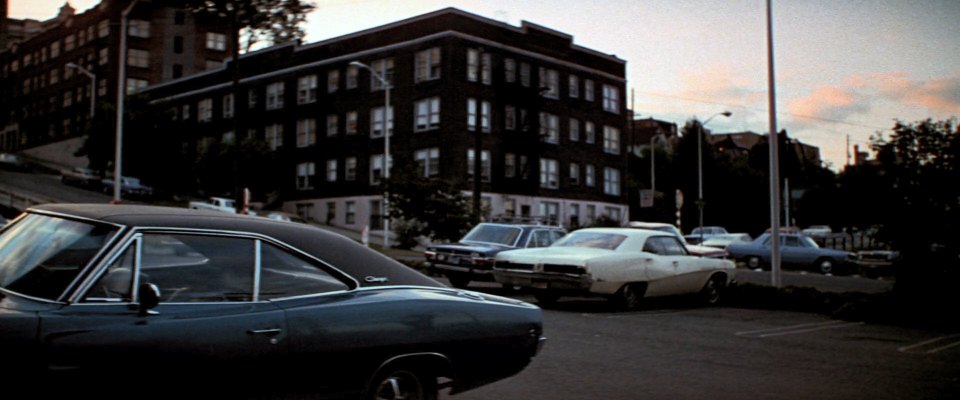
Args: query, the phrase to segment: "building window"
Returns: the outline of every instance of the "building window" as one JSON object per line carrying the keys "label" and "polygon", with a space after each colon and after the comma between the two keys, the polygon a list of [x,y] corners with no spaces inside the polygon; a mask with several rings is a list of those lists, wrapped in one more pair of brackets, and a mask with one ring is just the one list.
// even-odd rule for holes
{"label": "building window", "polygon": [[559,142],[559,118],[555,115],[547,113],[540,113],[540,135],[543,141],[547,143],[558,144]]}
{"label": "building window", "polygon": [[206,35],[206,48],[211,50],[224,51],[226,50],[227,37],[225,34],[219,33],[208,32]]}
{"label": "building window", "polygon": [[481,56],[481,76],[480,76],[482,84],[490,85],[492,82],[492,55],[489,53],[483,53]]}
{"label": "building window", "polygon": [[276,83],[269,84],[266,89],[266,109],[269,110],[281,109],[284,105],[284,82],[274,82]]}
{"label": "building window", "polygon": [[98,37],[103,38],[109,36],[110,30],[110,24],[109,20],[100,20],[97,25]]}
{"label": "building window", "polygon": [[59,56],[60,52],[60,41],[58,40],[50,44],[49,51],[51,60],[52,58],[56,58]]}
{"label": "building window", "polygon": [[440,78],[441,66],[441,55],[439,46],[430,49],[422,51],[416,53],[415,66],[415,82],[419,82],[438,79]]}
{"label": "building window", "polygon": [[579,204],[570,204],[568,216],[569,216],[569,223],[570,227],[579,227],[580,223],[579,212],[580,208]]}
{"label": "building window", "polygon": [[223,96],[222,103],[222,115],[224,119],[228,119],[234,117],[234,96],[232,93]]}
{"label": "building window", "polygon": [[144,38],[150,38],[150,21],[142,20],[130,20],[128,23],[128,32],[129,36]]}
{"label": "building window", "polygon": [[358,87],[359,67],[351,65],[347,67],[346,78],[346,89],[353,89]]}
{"label": "building window", "polygon": [[358,133],[358,113],[355,111],[351,111],[346,113],[346,122],[345,133],[348,135],[353,135]]}
{"label": "building window", "polygon": [[[380,183],[381,179],[384,175],[384,156],[381,154],[377,155],[370,156],[370,185],[376,185]],[[388,169],[392,164],[392,156],[388,158]]]}
{"label": "building window", "polygon": [[316,101],[317,89],[317,75],[309,75],[298,78],[298,104],[312,103]]}
{"label": "building window", "polygon": [[569,168],[569,179],[571,185],[580,185],[580,169],[578,163],[570,163]]}
{"label": "building window", "polygon": [[337,159],[329,159],[326,163],[326,178],[327,182],[336,182],[337,178]]}
{"label": "building window", "polygon": [[603,85],[603,109],[606,111],[617,114],[620,112],[619,89],[613,86],[609,85]]}
{"label": "building window", "polygon": [[529,87],[531,83],[531,75],[530,65],[527,63],[520,63],[520,81],[521,85],[525,87]]}
{"label": "building window", "polygon": [[54,85],[58,83],[59,79],[59,74],[60,70],[58,69],[54,69],[50,71],[49,77],[49,81],[50,85]]}
{"label": "building window", "polygon": [[515,130],[517,121],[516,108],[511,105],[506,105],[504,112],[504,128],[507,130]]}
{"label": "building window", "polygon": [[207,98],[199,101],[198,104],[198,122],[208,122],[212,120],[213,108],[212,99]]}
{"label": "building window", "polygon": [[594,101],[594,95],[595,97],[594,88],[594,82],[589,79],[584,79],[584,100],[589,101]]}
{"label": "building window", "polygon": [[62,106],[64,107],[68,107],[72,106],[73,102],[73,92],[69,90],[63,93],[63,97]]}
{"label": "building window", "polygon": [[514,83],[516,80],[516,61],[511,58],[506,58],[504,61],[504,78],[505,82],[510,83]]}
{"label": "building window", "polygon": [[299,190],[303,190],[312,189],[312,184],[311,182],[315,173],[315,165],[312,161],[307,163],[301,163],[297,165],[297,173],[296,188]]}
{"label": "building window", "polygon": [[[490,152],[487,150],[481,150],[481,178],[483,182],[490,182],[490,170],[491,166],[490,161]],[[469,148],[467,151],[467,175],[472,179],[474,175],[475,161],[475,153],[473,148]]]}
{"label": "building window", "polygon": [[604,140],[604,152],[612,154],[620,154],[620,131],[613,127],[608,126],[604,126],[604,130],[603,134]]}
{"label": "building window", "polygon": [[539,80],[541,88],[546,88],[542,95],[545,97],[555,99],[559,97],[560,90],[559,89],[559,76],[558,71],[541,67],[539,70]]}
{"label": "building window", "polygon": [[483,52],[477,49],[468,49],[467,56],[467,80],[473,82],[481,81],[484,84],[491,84],[492,70],[492,61],[491,54]]}
{"label": "building window", "polygon": [[[76,40],[75,35],[71,34],[64,38],[64,51],[67,52],[73,50],[75,47]],[[30,55],[24,57],[23,64],[25,68],[31,64],[31,60]]]}
{"label": "building window", "polygon": [[516,162],[516,155],[512,153],[506,153],[504,157],[504,178],[512,178],[516,177],[516,171],[517,167]]}
{"label": "building window", "polygon": [[540,161],[540,187],[548,189],[559,189],[559,181],[558,177],[559,175],[558,160],[542,158]]}
{"label": "building window", "polygon": [[328,70],[327,85],[327,93],[333,93],[337,91],[339,87],[340,74],[338,70]]}
{"label": "building window", "polygon": [[587,187],[595,187],[595,166],[591,164],[586,164],[584,172],[584,182]]}
{"label": "building window", "polygon": [[257,105],[257,93],[255,89],[251,89],[249,90],[248,91],[248,98],[247,96],[248,109],[255,109]]}
{"label": "building window", "polygon": [[439,148],[430,148],[428,149],[417,150],[414,155],[415,162],[417,163],[418,173],[420,177],[424,177],[426,178],[439,176]]}
{"label": "building window", "polygon": [[559,203],[555,202],[540,202],[540,214],[548,223],[552,224],[556,224],[559,220]]}
{"label": "building window", "polygon": [[[378,107],[371,110],[370,119],[371,123],[370,128],[371,128],[370,137],[373,138],[383,137],[384,107]],[[393,119],[394,115],[392,105],[387,113],[387,129],[390,135],[393,136]]]}
{"label": "building window", "polygon": [[236,136],[234,131],[229,131],[224,133],[221,137],[221,143],[228,145],[232,145],[235,144],[236,140]]}
{"label": "building window", "polygon": [[[388,58],[375,61],[370,65],[372,70],[376,72],[381,77],[389,84],[392,84],[394,73],[394,62],[393,58]],[[384,90],[385,88],[382,81],[372,74],[371,75],[371,91]]]}
{"label": "building window", "polygon": [[336,136],[338,133],[339,119],[337,114],[330,114],[332,115],[327,115],[326,120],[326,133],[328,137]]}
{"label": "building window", "polygon": [[586,213],[585,217],[587,222],[593,222],[596,218],[596,206],[594,205],[586,205]]}
{"label": "building window", "polygon": [[126,85],[126,94],[133,94],[144,88],[146,88],[149,84],[148,80],[132,78],[128,78]]}
{"label": "building window", "polygon": [[357,165],[357,157],[349,157],[345,159],[345,181],[356,181]]}
{"label": "building window", "polygon": [[127,53],[127,65],[134,67],[146,68],[150,66],[150,52],[145,50],[135,49],[130,49]]}
{"label": "building window", "polygon": [[297,147],[306,147],[316,143],[316,119],[312,118],[299,119],[297,125]]}
{"label": "building window", "polygon": [[355,202],[351,201],[347,201],[345,204],[345,223],[349,225],[354,225],[356,222],[356,206]]}
{"label": "building window", "polygon": [[440,128],[439,127],[440,119],[440,97],[434,97],[418,101],[415,104],[415,131],[417,132]]}
{"label": "building window", "polygon": [[593,122],[587,121],[585,124],[585,143],[592,144],[596,142],[595,126]]}
{"label": "building window", "polygon": [[569,140],[572,142],[576,142],[580,140],[580,121],[575,118],[570,118],[569,123]]}
{"label": "building window", "polygon": [[579,86],[579,80],[578,76],[570,74],[568,78],[568,89],[569,97],[574,98],[578,98],[580,93]]}
{"label": "building window", "polygon": [[620,194],[620,171],[617,169],[606,167],[604,169],[604,193],[608,195],[619,196]]}
{"label": "building window", "polygon": [[190,104],[185,104],[182,106],[181,119],[185,121],[190,120],[191,116],[191,109]]}
{"label": "building window", "polygon": [[265,127],[265,139],[267,143],[271,150],[276,150],[282,146],[283,142],[283,125],[279,124],[272,124]]}
{"label": "building window", "polygon": [[101,65],[106,65],[109,61],[109,49],[105,48],[101,48],[98,52],[98,64]]}

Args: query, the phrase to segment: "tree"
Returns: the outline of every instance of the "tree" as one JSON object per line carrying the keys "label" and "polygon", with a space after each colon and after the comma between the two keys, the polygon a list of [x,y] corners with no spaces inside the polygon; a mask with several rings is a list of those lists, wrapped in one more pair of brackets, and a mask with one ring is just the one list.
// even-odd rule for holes
{"label": "tree", "polygon": [[199,15],[223,19],[231,23],[232,29],[232,41],[236,50],[243,48],[246,53],[256,45],[263,42],[273,45],[293,40],[302,40],[305,36],[305,31],[301,26],[306,20],[306,15],[315,9],[315,5],[311,1],[291,0],[174,0],[171,5],[178,6],[189,10]]}
{"label": "tree", "polygon": [[[419,176],[412,160],[399,156],[395,160],[397,164],[393,174],[385,184],[390,196],[390,215],[392,219],[400,221],[407,238],[423,235],[440,240],[456,241],[461,238],[471,226],[477,222],[476,217],[472,212],[471,203],[462,194],[464,188],[460,185],[443,180]],[[414,243],[408,240],[401,240],[409,245]]]}

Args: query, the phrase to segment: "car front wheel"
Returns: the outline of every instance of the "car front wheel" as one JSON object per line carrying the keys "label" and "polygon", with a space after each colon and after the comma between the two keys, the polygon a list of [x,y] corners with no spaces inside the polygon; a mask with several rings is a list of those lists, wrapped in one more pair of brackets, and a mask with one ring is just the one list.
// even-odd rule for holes
{"label": "car front wheel", "polygon": [[700,295],[704,303],[708,305],[715,305],[719,303],[721,295],[721,292],[724,286],[724,278],[719,276],[713,276],[705,284],[700,293]]}
{"label": "car front wheel", "polygon": [[824,274],[830,274],[834,272],[834,263],[832,259],[826,258],[818,259],[815,265],[820,272]]}
{"label": "car front wheel", "polygon": [[759,256],[751,256],[751,257],[747,258],[746,262],[747,266],[751,269],[757,269],[762,267],[762,262]]}
{"label": "car front wheel", "polygon": [[635,310],[640,308],[645,291],[645,288],[643,284],[635,283],[624,285],[616,295],[615,300],[618,304],[619,308],[626,311]]}
{"label": "car front wheel", "polygon": [[369,400],[436,400],[438,391],[435,378],[421,373],[414,369],[401,367],[399,368],[392,368],[379,374],[372,382],[366,397]]}

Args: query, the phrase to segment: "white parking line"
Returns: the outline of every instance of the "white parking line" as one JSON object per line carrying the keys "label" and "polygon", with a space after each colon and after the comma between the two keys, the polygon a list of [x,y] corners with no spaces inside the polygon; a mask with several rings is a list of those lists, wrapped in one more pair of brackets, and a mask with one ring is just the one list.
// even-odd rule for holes
{"label": "white parking line", "polygon": [[[899,347],[898,351],[906,353],[918,353],[933,354],[953,347],[960,346],[960,334],[955,334],[953,335],[943,336],[931,339],[907,346]],[[945,342],[945,341],[950,343],[924,351],[921,349],[915,352],[914,349],[922,348],[940,342]]]}
{"label": "white parking line", "polygon": [[860,325],[864,324],[861,322],[829,321],[831,322],[803,324],[784,327],[750,331],[737,332],[736,336],[745,336],[761,338],[787,335],[805,333],[823,330],[833,329]]}

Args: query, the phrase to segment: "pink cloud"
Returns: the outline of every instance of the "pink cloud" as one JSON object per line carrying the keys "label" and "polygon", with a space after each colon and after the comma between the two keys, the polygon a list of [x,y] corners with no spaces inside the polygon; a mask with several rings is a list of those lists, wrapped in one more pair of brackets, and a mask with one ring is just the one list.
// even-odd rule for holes
{"label": "pink cloud", "polygon": [[799,117],[809,117],[819,119],[828,119],[841,120],[851,115],[869,112],[869,102],[856,93],[843,87],[833,86],[823,86],[816,89],[808,96],[787,101],[787,109],[789,113]]}
{"label": "pink cloud", "polygon": [[945,115],[955,115],[960,113],[960,76],[950,77],[923,82],[911,81],[904,72],[885,74],[876,74],[872,76],[871,80],[882,96],[890,99],[904,102],[910,104],[923,106],[933,112]]}

